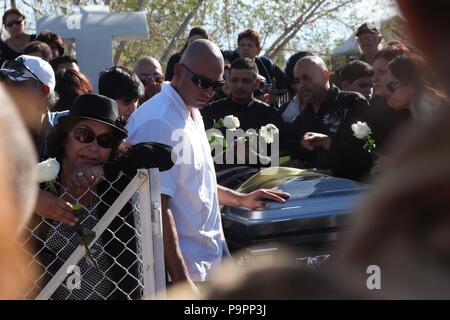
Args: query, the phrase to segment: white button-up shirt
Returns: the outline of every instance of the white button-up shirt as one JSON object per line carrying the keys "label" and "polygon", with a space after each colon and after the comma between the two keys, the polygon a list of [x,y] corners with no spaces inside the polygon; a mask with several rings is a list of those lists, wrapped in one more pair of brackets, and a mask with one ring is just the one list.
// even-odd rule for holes
{"label": "white button-up shirt", "polygon": [[161,193],[170,196],[169,206],[173,214],[179,238],[179,244],[191,278],[195,281],[205,281],[209,273],[219,266],[222,258],[224,242],[221,219],[218,200],[216,176],[212,157],[202,118],[199,110],[194,108],[191,116],[183,100],[170,84],[164,83],[161,92],[142,105],[129,119],[127,127],[129,133],[128,142],[133,145],[142,142],[158,142],[172,146],[174,152],[178,158],[176,163],[172,169],[161,173]]}

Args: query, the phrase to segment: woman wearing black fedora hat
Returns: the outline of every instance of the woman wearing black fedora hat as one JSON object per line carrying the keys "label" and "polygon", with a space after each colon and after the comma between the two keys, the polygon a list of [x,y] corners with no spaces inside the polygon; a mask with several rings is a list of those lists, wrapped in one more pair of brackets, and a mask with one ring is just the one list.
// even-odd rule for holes
{"label": "woman wearing black fedora hat", "polygon": [[[126,176],[133,177],[139,168],[157,167],[162,171],[172,168],[171,148],[162,144],[146,143],[134,146],[124,155],[118,156],[118,146],[128,136],[119,119],[116,101],[103,96],[94,94],[86,94],[76,98],[67,116],[60,117],[58,124],[53,128],[48,137],[49,156],[56,158],[62,166],[57,180],[59,188],[57,195],[53,196],[52,201],[80,204],[83,208],[78,214],[79,221],[84,228],[92,229],[130,181]],[[56,290],[52,298],[59,299],[115,299],[136,297],[137,277],[136,249],[133,208],[128,204],[111,223],[107,230],[92,247],[92,254],[99,267],[97,269],[84,257],[79,264],[82,276],[81,289],[69,291],[63,284]],[[50,226],[38,248],[40,262],[52,273],[58,270],[64,262],[60,259],[67,259],[80,243],[73,230],[75,216],[73,220],[63,221],[47,221]],[[119,176],[119,171],[126,174]]]}

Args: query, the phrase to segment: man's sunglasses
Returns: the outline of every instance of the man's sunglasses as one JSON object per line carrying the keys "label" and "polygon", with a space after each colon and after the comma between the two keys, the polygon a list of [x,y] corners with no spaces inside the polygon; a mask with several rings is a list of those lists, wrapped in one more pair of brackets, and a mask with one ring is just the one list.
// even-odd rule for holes
{"label": "man's sunglasses", "polygon": [[386,86],[389,92],[392,93],[393,93],[398,89],[404,85],[402,82],[389,82]]}
{"label": "man's sunglasses", "polygon": [[191,80],[196,87],[203,89],[208,89],[212,87],[213,89],[217,89],[221,87],[225,84],[225,80],[213,81],[206,77],[199,75],[196,74],[189,69],[186,65],[182,64],[182,67],[188,75]]}
{"label": "man's sunglasses", "polygon": [[108,149],[108,148],[112,148],[117,141],[117,139],[112,135],[114,134],[107,133],[96,136],[94,132],[91,130],[87,128],[83,127],[79,127],[74,130],[74,138],[78,141],[82,143],[88,144],[93,142],[95,139],[100,147]]}
{"label": "man's sunglasses", "polygon": [[5,24],[6,26],[10,28],[14,26],[15,25],[21,25],[23,21],[24,20],[14,20],[10,22]]}
{"label": "man's sunglasses", "polygon": [[144,85],[146,85],[150,82],[153,82],[157,84],[162,84],[164,81],[164,75],[160,74],[155,74],[151,75],[147,74],[143,74],[139,76],[139,78]]}
{"label": "man's sunglasses", "polygon": [[43,86],[44,84],[34,72],[29,68],[25,65],[23,57],[19,57],[14,60],[9,60],[4,62],[2,69],[7,69],[8,71],[7,75],[13,78],[17,79],[23,77],[27,70],[32,76],[33,76],[35,80],[39,81]]}

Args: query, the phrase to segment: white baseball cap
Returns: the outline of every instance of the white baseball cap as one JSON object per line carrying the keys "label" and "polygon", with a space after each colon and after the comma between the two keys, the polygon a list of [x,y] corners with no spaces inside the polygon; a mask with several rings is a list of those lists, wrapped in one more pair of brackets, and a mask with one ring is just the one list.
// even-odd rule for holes
{"label": "white baseball cap", "polygon": [[54,91],[55,86],[56,82],[55,78],[55,74],[50,64],[46,61],[39,57],[32,56],[26,55],[22,55],[14,60],[9,60],[5,62],[0,70],[4,75],[8,76],[9,79],[13,81],[23,81],[31,79],[35,79],[45,85],[49,87],[51,91]]}

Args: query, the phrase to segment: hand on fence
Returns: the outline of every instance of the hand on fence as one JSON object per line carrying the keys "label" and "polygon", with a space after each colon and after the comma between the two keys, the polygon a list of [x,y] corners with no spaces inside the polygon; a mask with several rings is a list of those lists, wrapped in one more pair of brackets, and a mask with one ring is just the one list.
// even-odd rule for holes
{"label": "hand on fence", "polygon": [[88,167],[82,167],[77,169],[72,176],[68,178],[67,184],[71,191],[72,195],[77,195],[76,190],[80,189],[83,192],[99,183],[104,176],[104,171],[102,166],[92,166]]}
{"label": "hand on fence", "polygon": [[61,199],[49,192],[40,190],[39,193],[36,208],[35,210],[36,214],[43,218],[49,219],[73,226],[77,223],[78,219],[73,213],[71,204],[62,199]]}

